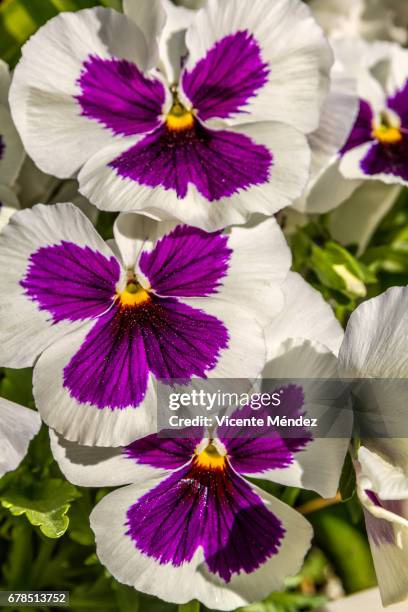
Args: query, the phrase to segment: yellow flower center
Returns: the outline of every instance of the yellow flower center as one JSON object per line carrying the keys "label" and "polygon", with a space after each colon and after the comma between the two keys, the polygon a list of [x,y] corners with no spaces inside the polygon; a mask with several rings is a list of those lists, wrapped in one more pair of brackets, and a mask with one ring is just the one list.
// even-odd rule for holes
{"label": "yellow flower center", "polygon": [[210,469],[224,469],[226,464],[226,455],[222,455],[218,450],[214,444],[211,441],[206,448],[202,451],[196,454],[196,465],[203,468]]}
{"label": "yellow flower center", "polygon": [[137,281],[130,281],[127,285],[125,290],[120,293],[118,293],[120,302],[122,306],[133,306],[140,305],[147,302],[151,299],[148,291],[141,286]]}
{"label": "yellow flower center", "polygon": [[189,110],[182,104],[177,100],[173,104],[169,113],[167,114],[166,121],[167,128],[171,131],[182,131],[191,129],[194,125],[195,120],[193,112]]}
{"label": "yellow flower center", "polygon": [[395,144],[401,141],[403,137],[401,131],[399,118],[393,116],[388,112],[384,111],[380,116],[380,120],[373,123],[373,129],[372,134],[375,139],[384,144]]}

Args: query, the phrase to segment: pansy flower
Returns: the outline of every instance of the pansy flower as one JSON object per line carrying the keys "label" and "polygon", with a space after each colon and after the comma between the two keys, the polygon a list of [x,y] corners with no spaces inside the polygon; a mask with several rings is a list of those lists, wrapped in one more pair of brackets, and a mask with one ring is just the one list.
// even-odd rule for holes
{"label": "pansy flower", "polygon": [[174,32],[169,2],[141,0],[124,4],[129,16],[102,7],[59,15],[42,27],[23,48],[23,57],[15,71],[11,94],[13,115],[28,152],[41,169],[62,178],[78,174],[81,192],[103,210],[143,211],[160,219],[174,219],[210,231],[245,222],[253,211],[271,215],[300,195],[308,177],[310,153],[305,135],[318,126],[320,105],[327,90],[332,56],[325,38],[305,5],[298,0],[253,0],[251,10],[240,0],[211,0],[195,14],[186,32]]}
{"label": "pansy flower", "polygon": [[408,451],[408,442],[406,438],[386,437],[387,428],[395,428],[395,424],[406,418],[406,397],[396,379],[408,379],[408,287],[393,287],[378,297],[365,302],[356,309],[349,320],[339,356],[341,376],[355,378],[391,379],[375,387],[375,402],[372,395],[365,401],[366,394],[360,393],[359,398],[363,412],[361,417],[385,423],[385,429],[381,437],[363,438],[356,462],[358,493],[364,507],[367,530],[383,603],[387,605],[408,598]]}
{"label": "pansy flower", "polygon": [[[96,534],[98,556],[118,580],[167,600],[181,603],[196,598],[211,608],[230,609],[261,598],[273,590],[281,588],[284,577],[296,572],[307,549],[310,536],[307,523],[292,509],[247,481],[245,477],[260,478],[290,486],[312,489],[324,496],[333,497],[336,493],[349,438],[313,438],[313,432],[301,428],[297,439],[282,436],[275,428],[267,429],[262,437],[252,438],[248,429],[218,427],[210,439],[197,428],[188,437],[173,439],[152,435],[122,448],[111,449],[85,446],[65,440],[50,430],[52,452],[65,476],[78,486],[107,486],[132,485],[108,495],[92,514],[91,524]],[[263,374],[271,378],[330,378],[337,375],[337,358],[315,339],[324,335],[335,351],[341,341],[341,330],[327,304],[298,274],[290,274],[284,286],[287,316],[282,312],[268,328],[270,361]],[[279,413],[287,415],[316,415],[316,400],[295,386],[288,386]],[[247,416],[248,408],[238,410],[235,416]]]}
{"label": "pansy flower", "polygon": [[35,411],[19,405],[4,398],[0,398],[0,478],[6,473],[10,471],[15,470],[24,458],[27,452],[29,443],[34,436],[38,433],[41,425],[40,415]]}
{"label": "pansy flower", "polygon": [[0,364],[20,368],[35,364],[33,381],[36,404],[45,422],[70,439],[90,444],[120,445],[155,430],[156,408],[155,380],[179,379],[189,381],[192,377],[257,378],[265,364],[266,352],[263,328],[283,307],[282,285],[290,265],[290,252],[279,227],[273,218],[251,228],[233,228],[230,233],[207,233],[195,228],[163,224],[130,212],[119,217],[115,226],[116,242],[108,245],[100,237],[88,219],[72,204],[45,205],[16,213],[0,237]]}
{"label": "pansy flower", "polygon": [[398,45],[389,43],[379,43],[370,45],[360,42],[353,45],[356,52],[362,53],[362,61],[370,71],[362,70],[357,86],[360,99],[359,111],[355,124],[347,142],[341,151],[340,171],[347,179],[375,179],[390,184],[408,185],[408,51],[401,49]]}
{"label": "pansy flower", "polygon": [[[107,495],[92,512],[90,522],[96,536],[97,554],[101,561],[118,580],[139,590],[181,604],[196,598],[210,608],[229,610],[264,597],[270,592],[282,588],[284,578],[297,572],[310,543],[312,531],[307,521],[293,509],[248,481],[246,477],[274,480],[274,470],[289,465],[309,442],[310,434],[302,428],[298,439],[284,439],[271,429],[265,428],[265,437],[232,437],[228,427],[222,426],[213,431],[210,438],[204,429],[184,430],[184,438],[166,438],[153,434],[121,449],[102,449],[81,446],[51,436],[54,455],[63,471],[77,483],[88,486],[132,484]],[[282,397],[286,412],[297,416],[302,413],[303,394],[299,387],[287,386]],[[245,407],[234,412],[231,417],[251,416],[251,407]]]}

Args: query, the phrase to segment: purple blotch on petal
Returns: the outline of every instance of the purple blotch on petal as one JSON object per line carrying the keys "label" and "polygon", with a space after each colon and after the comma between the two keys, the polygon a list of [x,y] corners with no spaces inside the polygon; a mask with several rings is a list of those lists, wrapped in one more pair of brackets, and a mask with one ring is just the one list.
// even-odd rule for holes
{"label": "purple blotch on petal", "polygon": [[28,297],[37,303],[40,309],[48,311],[52,316],[54,322],[65,320],[73,321],[84,320],[98,316],[110,307],[115,294],[115,288],[120,276],[120,265],[113,256],[109,258],[102,254],[87,247],[81,247],[71,242],[63,241],[61,243],[40,248],[30,256],[26,274],[20,283]]}
{"label": "purple blotch on petal", "polygon": [[160,117],[165,100],[165,90],[163,84],[158,80],[144,75],[135,64],[127,60],[114,58],[107,59],[96,56],[90,56],[84,63],[78,83],[82,91],[76,98],[82,109],[82,115],[95,120],[112,130],[116,134],[127,136],[146,133],[156,128],[161,122]]}
{"label": "purple blotch on petal", "polygon": [[221,350],[228,346],[228,332],[222,322],[201,310],[181,303],[174,299],[163,299],[153,296],[147,303],[132,307],[121,307],[117,304],[108,312],[100,317],[85,339],[82,345],[64,370],[64,387],[68,389],[71,396],[83,403],[89,402],[101,409],[107,407],[114,409],[130,406],[137,407],[145,398],[149,370],[156,378],[165,382],[174,379],[189,381],[192,376],[206,377],[206,373],[216,366]]}
{"label": "purple blotch on petal", "polygon": [[408,181],[408,138],[404,133],[401,142],[391,144],[376,142],[369,150],[361,162],[361,167],[365,174],[372,176],[379,174],[386,174],[401,178],[405,181]]}
{"label": "purple blotch on petal", "polygon": [[228,236],[223,236],[220,232],[212,233],[207,233],[199,229],[186,226],[178,226],[170,233],[159,240],[151,252],[143,252],[139,261],[139,267],[148,279],[155,292],[161,295],[192,297],[206,296],[216,293],[218,288],[222,283],[222,279],[226,276],[232,251],[228,246]]}
{"label": "purple blotch on petal", "polygon": [[203,59],[199,60],[190,72],[185,71],[182,76],[182,88],[194,107],[198,111],[198,115],[203,121],[213,117],[226,118],[238,112],[246,112],[245,107],[258,93],[267,82],[270,70],[268,64],[263,61],[260,46],[253,34],[245,30],[227,36],[216,42]]}
{"label": "purple blotch on petal", "polygon": [[227,449],[231,464],[237,472],[247,474],[260,473],[271,470],[285,468],[293,464],[295,454],[302,451],[313,439],[310,431],[302,426],[280,428],[276,426],[268,424],[268,416],[273,418],[277,416],[288,418],[297,418],[304,415],[302,409],[304,402],[304,396],[302,388],[297,385],[288,385],[282,389],[280,406],[262,407],[258,410],[254,411],[251,406],[246,406],[235,411],[231,417],[246,418],[254,416],[263,420],[264,425],[256,428],[255,433],[247,437],[247,429],[244,425],[240,430],[235,426],[231,428],[227,426],[218,427],[216,435],[223,443]]}
{"label": "purple blotch on petal", "polygon": [[[203,437],[203,429],[193,428],[180,431],[181,438],[171,438],[159,437],[156,433],[135,441],[123,449],[124,455],[140,464],[148,465],[160,469],[178,469],[188,462],[194,454],[195,449],[201,441]],[[169,437],[173,432],[169,431]]]}
{"label": "purple blotch on petal", "polygon": [[216,201],[233,195],[241,189],[247,189],[255,185],[261,185],[268,182],[273,159],[270,151],[264,146],[256,143],[246,135],[223,130],[218,131],[207,129],[197,121],[191,129],[179,131],[171,131],[165,126],[160,127],[123,153],[109,164],[121,177],[130,179],[141,185],[153,188],[158,187],[175,191],[178,198],[182,199],[186,197],[189,185],[194,185],[199,193],[209,201]]}
{"label": "purple blotch on petal", "polygon": [[388,98],[387,103],[387,107],[391,109],[399,116],[401,120],[401,124],[403,128],[408,128],[408,79],[403,87],[392,96]]}
{"label": "purple blotch on petal", "polygon": [[341,150],[339,154],[343,155],[349,151],[361,145],[374,140],[372,133],[373,129],[373,112],[369,103],[362,99],[359,100],[359,112],[355,123],[346,143]]}
{"label": "purple blotch on petal", "polygon": [[138,500],[127,512],[126,534],[132,539],[137,549],[162,564],[170,563],[176,567],[190,561],[199,547],[203,549],[205,561],[210,572],[217,575],[225,582],[229,582],[234,574],[253,572],[272,556],[278,554],[285,531],[279,519],[270,512],[249,484],[231,469],[227,463],[224,469],[203,469],[193,460],[190,464],[178,470]]}

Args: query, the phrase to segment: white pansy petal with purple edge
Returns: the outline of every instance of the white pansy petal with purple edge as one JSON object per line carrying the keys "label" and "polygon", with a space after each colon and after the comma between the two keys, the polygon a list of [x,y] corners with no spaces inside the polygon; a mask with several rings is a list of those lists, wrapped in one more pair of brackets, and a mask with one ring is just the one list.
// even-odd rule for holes
{"label": "white pansy petal with purple edge", "polygon": [[266,336],[268,359],[272,359],[281,353],[283,343],[290,338],[307,339],[320,342],[330,349],[333,353],[337,354],[344,335],[341,325],[337,320],[331,307],[323,298],[321,294],[302,278],[300,274],[289,272],[288,276],[282,287],[284,294],[284,307],[282,311],[266,329]]}
{"label": "white pansy petal with purple edge", "polygon": [[[73,204],[60,204],[53,206],[36,205],[33,209],[20,211],[15,214],[0,235],[0,293],[2,305],[0,312],[1,339],[0,360],[2,365],[12,367],[26,367],[32,365],[36,357],[56,339],[81,326],[86,319],[101,313],[109,307],[111,302],[110,283],[114,287],[120,275],[120,267],[109,248],[98,235],[89,220]],[[98,272],[103,278],[99,284]]]}
{"label": "white pansy petal with purple edge", "polygon": [[[35,34],[23,47],[23,56],[15,70],[10,95],[13,117],[28,153],[43,171],[65,178],[74,174],[89,157],[121,136],[127,136],[132,144],[142,128],[157,125],[165,95],[163,84],[156,80],[145,77],[142,72],[147,67],[148,51],[145,40],[138,27],[130,20],[116,11],[99,7],[72,13],[63,13],[52,19]],[[146,107],[143,98],[146,93],[153,94]],[[115,87],[115,96],[111,95],[112,83]]]}
{"label": "white pansy petal with purple edge", "polygon": [[[224,489],[221,482],[218,495],[203,496],[205,489],[193,488],[192,481],[184,476],[192,468],[185,467],[169,477],[159,471],[155,480],[142,481],[109,494],[96,506],[91,515],[91,526],[96,535],[97,553],[101,561],[119,581],[171,602],[182,603],[197,599],[212,608],[229,610],[264,597],[271,591],[282,588],[284,578],[297,572],[310,542],[311,529],[306,520],[286,505],[245,481],[233,471],[229,476],[230,489]],[[188,514],[194,499],[198,505],[196,511]],[[224,521],[219,523],[220,512],[224,513]],[[206,520],[203,520],[200,508],[206,512]],[[186,518],[189,514],[190,522],[186,528]]]}
{"label": "white pansy petal with purple edge", "polygon": [[321,30],[312,17],[308,8],[297,0],[277,0],[272,4],[264,0],[254,0],[249,12],[245,4],[236,0],[220,3],[215,0],[209,0],[207,4],[198,14],[187,32],[186,39],[189,54],[181,80],[183,91],[203,120],[218,118],[240,122],[272,120],[286,123],[306,132],[314,130],[318,124],[320,102],[327,91],[332,57],[329,46]]}
{"label": "white pansy petal with purple edge", "polygon": [[[187,158],[184,148],[168,147],[159,134],[165,134],[164,127],[150,134],[131,148],[123,144],[107,148],[93,156],[85,165],[79,174],[80,192],[104,210],[140,211],[162,220],[177,220],[210,232],[234,224],[246,223],[251,213],[260,212],[269,216],[289,204],[301,194],[308,177],[310,153],[306,138],[291,127],[272,123],[257,123],[230,127],[226,130],[217,130],[200,127],[209,134],[203,142],[194,138],[187,143],[190,153]],[[298,163],[292,165],[294,154]]]}
{"label": "white pansy petal with purple edge", "polygon": [[[286,461],[272,469],[259,472],[256,477],[268,479],[281,484],[314,490],[324,497],[333,497],[337,491],[342,468],[350,439],[353,421],[351,407],[342,406],[342,411],[335,403],[336,393],[340,392],[339,386],[333,382],[333,411],[330,420],[332,424],[332,437],[329,431],[325,437],[314,437],[312,428],[306,429],[306,443],[296,448],[297,439],[291,438],[283,439],[283,443],[290,451]],[[282,346],[280,355],[269,361],[263,371],[263,379],[311,379],[305,388],[304,403],[293,408],[295,418],[302,414],[307,418],[317,418],[319,423],[324,419],[327,423],[330,412],[330,406],[327,402],[327,395],[328,388],[325,382],[321,388],[319,380],[337,379],[337,360],[334,354],[322,344],[300,339],[286,340]],[[285,403],[281,405],[286,417],[288,409]],[[340,432],[344,432],[344,437],[338,437]],[[322,401],[322,391],[326,399]]]}
{"label": "white pansy petal with purple edge", "polygon": [[29,443],[34,436],[38,433],[41,425],[41,420],[38,412],[19,405],[0,397],[0,477],[10,471],[16,469],[27,453]]}

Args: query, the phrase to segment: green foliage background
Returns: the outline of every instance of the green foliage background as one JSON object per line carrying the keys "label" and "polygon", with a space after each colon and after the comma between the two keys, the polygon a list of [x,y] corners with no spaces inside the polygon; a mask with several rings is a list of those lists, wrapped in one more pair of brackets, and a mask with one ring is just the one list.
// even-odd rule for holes
{"label": "green foliage background", "polygon": [[[201,608],[196,602],[178,607],[139,593],[115,581],[100,564],[96,556],[93,534],[89,527],[88,515],[93,507],[109,490],[105,489],[94,490],[75,487],[65,480],[51,455],[47,431],[44,427],[31,444],[29,454],[17,470],[0,479],[0,589],[29,590],[70,590],[72,610],[116,610],[123,612],[196,612]],[[404,191],[380,225],[362,256],[356,257],[356,248],[345,249],[334,241],[330,233],[330,214],[313,217],[305,226],[290,232],[285,212],[278,216],[291,244],[294,259],[293,268],[322,293],[344,326],[350,314],[363,299],[379,294],[392,285],[408,285],[408,193]],[[286,592],[273,594],[264,602],[246,607],[244,612],[298,612],[311,610],[321,605],[336,585],[340,585],[347,594],[375,585],[375,577],[364,527],[362,512],[354,492],[353,471],[349,457],[344,466],[341,487],[343,502],[306,514],[315,529],[314,545],[299,575],[288,580]],[[120,0],[3,0],[0,4],[0,56],[13,68],[19,59],[21,45],[44,23],[62,10],[76,10],[100,4],[120,10]],[[31,389],[31,370],[4,370],[0,374],[0,395],[24,405],[34,407]],[[300,507],[318,498],[314,493],[261,482],[261,486],[295,507]],[[104,237],[111,237],[113,215],[100,213],[97,226]],[[343,276],[335,272],[342,265],[358,282],[359,290],[349,290]]]}

